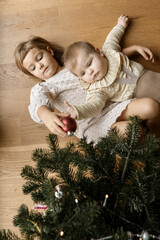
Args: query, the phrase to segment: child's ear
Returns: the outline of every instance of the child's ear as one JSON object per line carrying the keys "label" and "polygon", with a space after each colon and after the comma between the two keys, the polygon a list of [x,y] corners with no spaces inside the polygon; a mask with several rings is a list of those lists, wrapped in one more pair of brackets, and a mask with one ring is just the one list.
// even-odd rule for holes
{"label": "child's ear", "polygon": [[47,46],[47,51],[53,56],[54,56],[54,52],[53,51],[50,47],[51,46]]}
{"label": "child's ear", "polygon": [[96,52],[103,57],[104,57],[104,55],[100,50],[99,48],[95,48]]}
{"label": "child's ear", "polygon": [[104,57],[104,53],[101,51],[100,50],[100,54],[103,58]]}

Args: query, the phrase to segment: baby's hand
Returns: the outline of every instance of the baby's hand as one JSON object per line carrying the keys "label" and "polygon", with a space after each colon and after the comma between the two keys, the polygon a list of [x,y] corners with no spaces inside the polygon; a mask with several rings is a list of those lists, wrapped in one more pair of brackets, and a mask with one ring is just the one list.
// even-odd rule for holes
{"label": "baby's hand", "polygon": [[129,20],[128,16],[124,15],[122,15],[118,18],[118,22],[117,23],[121,25],[125,28],[127,28]]}
{"label": "baby's hand", "polygon": [[154,57],[152,51],[148,48],[141,46],[136,46],[136,51],[141,55],[145,58],[143,59],[149,60],[153,62],[154,62]]}
{"label": "baby's hand", "polygon": [[77,117],[77,115],[75,109],[66,101],[64,101],[64,103],[68,114],[69,113],[70,114],[72,118],[76,119]]}

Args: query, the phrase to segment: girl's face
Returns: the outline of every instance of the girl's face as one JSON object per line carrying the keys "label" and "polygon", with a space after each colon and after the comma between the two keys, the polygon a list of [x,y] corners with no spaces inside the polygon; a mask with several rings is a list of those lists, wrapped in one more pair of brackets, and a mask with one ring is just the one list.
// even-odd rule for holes
{"label": "girl's face", "polygon": [[36,48],[31,49],[26,56],[23,61],[23,65],[31,74],[40,79],[45,80],[51,77],[58,72],[60,67],[57,62],[54,58],[54,54],[52,50],[48,46],[47,50]]}
{"label": "girl's face", "polygon": [[75,68],[73,70],[72,67],[68,66],[69,70],[79,77],[81,79],[89,83],[93,83],[93,82],[101,80],[106,74],[107,70],[107,61],[103,54],[98,51],[98,50],[94,53],[89,53],[89,54],[84,50],[79,49],[77,52],[76,63],[77,63]]}

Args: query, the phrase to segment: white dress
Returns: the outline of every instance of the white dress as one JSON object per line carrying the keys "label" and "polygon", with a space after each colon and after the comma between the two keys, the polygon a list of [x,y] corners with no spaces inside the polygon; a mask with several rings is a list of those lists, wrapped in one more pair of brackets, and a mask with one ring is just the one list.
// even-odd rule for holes
{"label": "white dress", "polygon": [[[47,80],[46,80],[35,85],[31,90],[29,110],[31,117],[35,122],[43,124],[43,123],[39,118],[37,114],[37,110],[40,106],[45,105],[52,109],[56,108],[61,112],[66,112],[64,105],[64,100],[68,101],[70,105],[75,105],[82,104],[85,100],[86,96],[86,92],[80,86],[77,78],[71,73],[67,69],[63,69],[58,73]],[[111,103],[102,110],[102,112],[95,117],[81,120],[76,122],[78,126],[75,135],[79,138],[86,136],[88,142],[93,141],[97,144],[99,137],[103,137],[107,135],[107,133],[111,126],[121,114],[131,100],[127,100],[119,103]]]}

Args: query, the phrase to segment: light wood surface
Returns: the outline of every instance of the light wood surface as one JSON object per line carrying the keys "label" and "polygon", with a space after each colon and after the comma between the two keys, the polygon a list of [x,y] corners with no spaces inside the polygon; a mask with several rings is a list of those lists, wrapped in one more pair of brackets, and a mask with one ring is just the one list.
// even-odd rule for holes
{"label": "light wood surface", "polygon": [[[18,43],[27,39],[32,35],[38,35],[49,40],[54,40],[65,47],[72,42],[79,40],[84,40],[89,41],[97,47],[101,47],[107,34],[116,23],[119,16],[124,13],[132,19],[122,42],[123,47],[135,44],[143,45],[152,49],[153,52],[156,57],[156,63],[146,62],[140,57],[133,58],[149,69],[160,72],[160,0],[118,0],[77,0],[22,0],[1,0],[0,3],[0,209],[1,215],[0,220],[0,228],[10,229],[19,234],[19,230],[12,225],[13,216],[17,215],[17,210],[22,203],[26,203],[32,209],[33,203],[29,196],[24,196],[22,192],[22,186],[24,182],[20,175],[22,167],[27,164],[32,164],[31,155],[34,149],[40,147],[46,148],[46,137],[49,132],[45,126],[36,124],[31,120],[27,109],[29,102],[30,89],[38,80],[26,76],[16,68],[13,55],[15,47]],[[60,142],[62,146],[69,140],[68,138],[62,139],[61,137]],[[77,141],[76,136],[71,139]]]}

